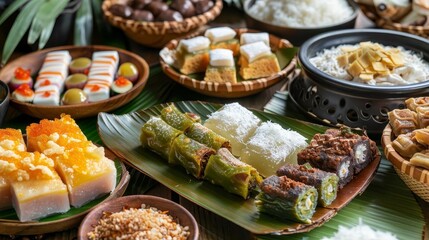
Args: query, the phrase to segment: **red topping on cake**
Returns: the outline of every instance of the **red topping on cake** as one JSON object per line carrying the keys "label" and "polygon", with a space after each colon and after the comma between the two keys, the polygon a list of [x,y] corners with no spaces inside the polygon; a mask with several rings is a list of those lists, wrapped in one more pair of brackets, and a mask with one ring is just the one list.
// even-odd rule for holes
{"label": "red topping on cake", "polygon": [[24,96],[29,96],[33,95],[33,91],[28,84],[23,84],[19,86],[15,91],[17,91],[19,93]]}
{"label": "red topping on cake", "polygon": [[96,91],[100,90],[100,86],[96,85],[93,85],[91,89],[92,92],[96,92]]}
{"label": "red topping on cake", "polygon": [[51,85],[51,81],[49,79],[45,79],[40,85],[41,86],[46,86]]}
{"label": "red topping on cake", "polygon": [[46,91],[43,93],[43,97],[49,97],[51,95],[50,91]]}
{"label": "red topping on cake", "polygon": [[121,76],[119,77],[115,80],[115,84],[118,86],[125,86],[129,85],[130,81],[124,77]]}
{"label": "red topping on cake", "polygon": [[19,67],[15,70],[14,74],[16,79],[21,80],[28,80],[26,79],[30,78],[30,73],[31,73],[30,69],[28,69],[26,70],[20,67]]}

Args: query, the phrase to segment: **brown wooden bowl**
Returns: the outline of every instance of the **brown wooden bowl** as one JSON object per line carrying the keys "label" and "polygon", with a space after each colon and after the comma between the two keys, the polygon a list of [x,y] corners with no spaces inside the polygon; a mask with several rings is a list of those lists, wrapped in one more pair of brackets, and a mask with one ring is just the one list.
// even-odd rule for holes
{"label": "brown wooden bowl", "polygon": [[382,18],[377,12],[375,7],[365,4],[357,2],[359,6],[364,15],[374,22],[377,27],[409,33],[417,35],[422,37],[429,38],[429,26],[417,26],[405,25],[386,19]]}
{"label": "brown wooden bowl", "polygon": [[[122,196],[126,189],[130,180],[130,176],[123,162],[119,160],[114,160],[119,162],[121,169],[121,178],[117,184],[115,189],[100,203],[91,208],[85,205],[81,207],[83,209],[73,213],[77,209],[72,209],[67,213],[65,213],[66,217],[51,221],[41,220],[43,221],[25,222],[21,222],[18,220],[0,219],[0,233],[10,235],[34,235],[62,231],[70,229],[79,226],[79,225],[86,214],[96,207],[105,202]],[[105,147],[105,152],[106,156],[110,159],[117,159],[116,155],[111,151]],[[54,214],[57,215],[62,215],[60,214]]]}
{"label": "brown wooden bowl", "polygon": [[182,21],[146,22],[148,21],[137,21],[130,19],[126,19],[112,14],[109,10],[110,6],[118,2],[118,0],[105,0],[102,4],[102,8],[104,15],[110,24],[123,30],[126,35],[133,40],[143,45],[156,48],[161,48],[172,39],[177,39],[182,38],[200,31],[200,28],[209,22],[213,20],[220,14],[223,7],[223,3],[222,0],[214,0],[214,6],[202,14],[187,18]]}
{"label": "brown wooden bowl", "polygon": [[429,202],[429,170],[419,167],[413,165],[396,152],[392,145],[393,134],[391,126],[388,124],[385,128],[383,132],[381,141],[384,151],[386,157],[393,165],[395,170],[400,177],[405,183],[414,193],[427,202]]}
{"label": "brown wooden bowl", "polygon": [[108,112],[120,107],[132,100],[143,90],[147,82],[149,74],[149,67],[146,61],[142,58],[135,54],[125,50],[117,48],[105,46],[95,46],[64,46],[46,49],[25,55],[18,58],[7,64],[0,72],[0,80],[8,83],[14,75],[14,72],[17,67],[21,67],[25,69],[30,69],[32,76],[36,75],[40,68],[47,53],[59,50],[68,50],[72,58],[81,57],[87,57],[91,58],[93,52],[98,51],[117,51],[120,58],[120,63],[127,62],[133,63],[137,68],[139,73],[139,77],[131,90],[125,93],[113,96],[108,99],[96,102],[71,105],[51,106],[37,105],[18,101],[12,98],[10,100],[10,105],[21,112],[34,117],[42,119],[44,118],[51,119],[58,117],[63,113],[69,114],[75,119],[83,118],[96,115],[100,112]]}
{"label": "brown wooden bowl", "polygon": [[190,212],[180,205],[170,200],[159,197],[147,195],[132,195],[119,198],[103,203],[91,211],[82,222],[78,231],[78,239],[84,240],[88,239],[87,235],[94,227],[102,216],[104,212],[119,212],[125,207],[136,208],[140,208],[143,203],[147,206],[154,207],[162,211],[167,211],[167,214],[171,215],[175,221],[183,226],[188,226],[190,234],[187,239],[192,240],[197,240],[199,236],[199,231],[197,222]]}
{"label": "brown wooden bowl", "polygon": [[[242,81],[234,84],[228,83],[216,83],[199,80],[189,76],[182,74],[176,69],[167,63],[161,58],[160,63],[165,74],[175,81],[187,88],[202,94],[222,98],[237,98],[252,95],[262,91],[283,79],[291,73],[292,73],[296,66],[296,58],[294,57],[281,71],[269,77],[251,80]],[[293,46],[288,40],[279,38],[271,34],[269,35],[272,52],[282,48],[292,48]],[[175,50],[179,43],[178,40],[172,40],[164,47],[170,50]],[[238,33],[236,37],[240,38],[240,35],[247,32],[260,32],[258,31],[244,28],[236,29],[234,30]]]}

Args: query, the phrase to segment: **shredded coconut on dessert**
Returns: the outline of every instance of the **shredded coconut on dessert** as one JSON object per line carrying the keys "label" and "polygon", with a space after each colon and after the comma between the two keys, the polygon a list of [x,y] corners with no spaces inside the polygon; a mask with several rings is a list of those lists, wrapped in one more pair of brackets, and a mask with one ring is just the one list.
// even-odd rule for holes
{"label": "shredded coconut on dessert", "polygon": [[321,239],[323,240],[395,240],[399,239],[396,236],[389,232],[384,232],[377,230],[372,229],[371,227],[362,223],[361,218],[358,225],[351,228],[348,228],[344,226],[339,225],[339,230],[331,237],[325,237]]}
{"label": "shredded coconut on dessert", "polygon": [[347,2],[346,0],[331,0],[327,1],[313,0],[303,0],[299,1],[291,0],[257,0],[255,4],[248,9],[248,14],[259,20],[280,26],[297,27],[317,27],[333,25],[333,24],[341,22],[353,15],[353,10]]}
{"label": "shredded coconut on dessert", "polygon": [[[423,60],[421,56],[408,50],[406,50],[402,47],[396,47],[399,49],[404,61],[404,66],[395,68],[390,74],[383,76],[379,76],[369,81],[365,81],[358,77],[352,77],[345,68],[341,67],[336,59],[345,52],[342,49],[356,48],[360,45],[356,44],[357,45],[342,45],[323,50],[314,57],[309,59],[311,63],[320,70],[331,76],[339,79],[368,84],[369,85],[377,85],[386,86],[403,85],[416,83],[429,80],[429,64]],[[393,47],[387,46],[382,46],[386,49],[390,49]]]}

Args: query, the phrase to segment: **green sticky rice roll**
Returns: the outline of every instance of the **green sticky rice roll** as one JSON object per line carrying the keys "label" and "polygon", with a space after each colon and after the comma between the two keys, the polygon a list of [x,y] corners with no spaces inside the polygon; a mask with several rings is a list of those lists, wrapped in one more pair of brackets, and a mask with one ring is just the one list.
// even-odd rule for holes
{"label": "green sticky rice roll", "polygon": [[169,159],[169,163],[182,165],[186,169],[187,173],[192,175],[198,179],[202,179],[206,165],[211,155],[216,154],[215,150],[204,145],[190,138],[183,134],[181,134],[175,138],[173,142],[170,150]]}
{"label": "green sticky rice roll", "polygon": [[225,138],[206,127],[199,123],[194,123],[185,131],[185,135],[218,151],[221,148],[226,148],[231,151],[231,145],[229,140]]}
{"label": "green sticky rice roll", "polygon": [[183,113],[173,104],[169,104],[169,105],[161,110],[161,118],[167,123],[171,126],[179,130],[184,131],[192,125],[193,123],[202,121],[199,115],[192,113]]}
{"label": "green sticky rice roll", "polygon": [[229,150],[225,148],[221,148],[216,155],[212,155],[209,159],[204,174],[204,179],[222,187],[229,192],[240,196],[247,200],[259,187],[262,178],[255,168],[235,158]]}
{"label": "green sticky rice roll", "polygon": [[285,176],[270,176],[263,181],[261,185],[261,193],[256,196],[255,203],[260,212],[270,214],[282,219],[287,219],[304,223],[309,224],[311,223],[311,219],[315,211],[317,203],[318,194],[316,189],[312,186],[306,185],[303,183],[295,181]]}
{"label": "green sticky rice roll", "polygon": [[153,151],[157,153],[166,160],[168,160],[171,146],[174,139],[178,136],[184,132],[178,130],[174,128],[169,125],[159,117],[152,117],[142,126],[141,131],[140,140],[143,147],[148,148]]}
{"label": "green sticky rice roll", "polygon": [[329,205],[336,199],[337,195],[338,185],[339,179],[337,175],[333,173],[328,172],[312,167],[309,163],[302,165],[290,164],[286,164],[277,170],[277,176],[286,176],[296,181],[302,182],[302,183],[313,186],[317,189],[318,193],[318,205],[324,207]]}

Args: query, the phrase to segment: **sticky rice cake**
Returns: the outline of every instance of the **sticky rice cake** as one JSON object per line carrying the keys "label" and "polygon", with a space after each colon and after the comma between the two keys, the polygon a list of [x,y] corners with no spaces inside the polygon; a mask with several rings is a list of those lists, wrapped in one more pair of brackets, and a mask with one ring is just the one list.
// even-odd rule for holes
{"label": "sticky rice cake", "polygon": [[207,67],[204,79],[204,81],[213,82],[224,83],[228,82],[233,83],[237,83],[235,64],[232,51],[227,49],[215,49],[209,51],[210,61],[209,66]]}
{"label": "sticky rice cake", "polygon": [[201,72],[205,71],[209,63],[209,55],[208,51],[209,51],[210,40],[205,37],[200,36],[193,38],[189,39],[181,40],[177,48],[176,54],[176,58],[178,62],[179,68],[181,73],[185,74],[189,74]]}
{"label": "sticky rice cake", "polygon": [[245,80],[266,77],[270,76],[280,71],[280,67],[276,55],[272,53],[270,47],[261,41],[258,42],[247,44],[240,47],[240,56],[239,60],[240,68],[239,73]]}
{"label": "sticky rice cake", "polygon": [[101,195],[111,192],[115,187],[116,183],[116,169],[113,162],[105,157],[104,148],[95,146],[92,142],[88,141],[74,120],[68,115],[62,115],[61,119],[49,120],[43,120],[38,124],[32,124],[27,128],[28,146],[30,150],[36,150],[44,153],[55,161],[57,171],[67,186],[69,193],[70,204],[76,208],[96,198]]}
{"label": "sticky rice cake", "polygon": [[235,38],[236,34],[236,33],[232,28],[228,27],[216,27],[218,28],[213,28],[205,30],[205,37],[209,38],[211,42],[210,47],[212,49],[227,49],[232,51],[234,56],[237,56],[240,52],[240,45],[239,40]]}

